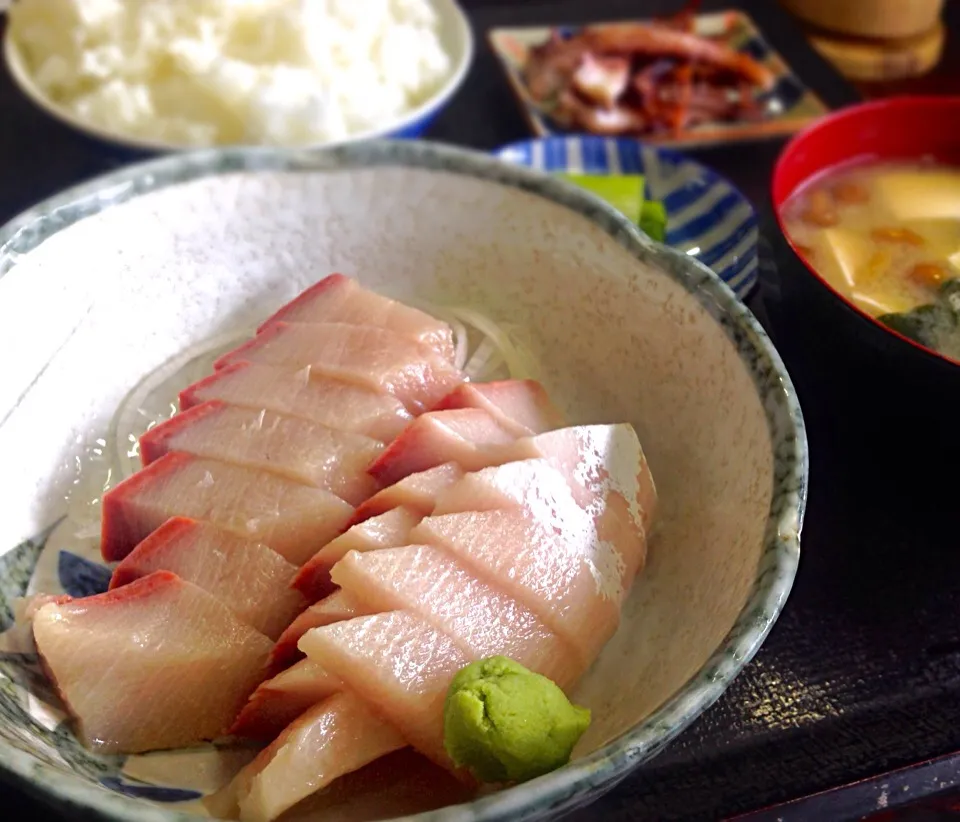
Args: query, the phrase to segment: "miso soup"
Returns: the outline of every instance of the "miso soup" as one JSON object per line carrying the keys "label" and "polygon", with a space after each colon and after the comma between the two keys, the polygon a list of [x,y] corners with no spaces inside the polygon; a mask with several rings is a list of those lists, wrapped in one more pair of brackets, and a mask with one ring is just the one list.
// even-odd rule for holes
{"label": "miso soup", "polygon": [[830,284],[859,308],[897,331],[954,359],[960,360],[960,169],[920,163],[872,163],[836,169],[802,187],[783,204],[781,212],[788,236],[806,260]]}

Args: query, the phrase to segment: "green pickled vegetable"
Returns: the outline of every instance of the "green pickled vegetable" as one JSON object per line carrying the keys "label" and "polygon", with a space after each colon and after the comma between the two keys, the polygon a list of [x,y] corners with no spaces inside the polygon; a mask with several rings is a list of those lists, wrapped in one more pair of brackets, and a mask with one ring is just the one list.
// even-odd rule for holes
{"label": "green pickled vegetable", "polygon": [[639,227],[652,239],[658,242],[664,242],[666,238],[667,215],[664,205],[658,201],[645,201],[642,206]]}
{"label": "green pickled vegetable", "polygon": [[663,204],[657,201],[645,200],[645,179],[643,175],[615,175],[558,173],[558,176],[573,183],[598,196],[617,209],[638,226],[649,236],[656,241],[661,242],[665,240],[667,217]]}

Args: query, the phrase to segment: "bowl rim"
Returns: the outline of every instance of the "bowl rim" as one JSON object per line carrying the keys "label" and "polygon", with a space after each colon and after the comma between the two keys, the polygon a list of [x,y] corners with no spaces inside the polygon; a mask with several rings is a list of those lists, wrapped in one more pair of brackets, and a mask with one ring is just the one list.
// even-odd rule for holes
{"label": "bowl rim", "polygon": [[798,151],[802,150],[806,140],[823,130],[833,128],[839,123],[868,118],[876,111],[896,109],[902,110],[960,108],[960,95],[945,96],[927,95],[901,95],[894,97],[867,101],[848,106],[833,112],[809,125],[791,138],[778,154],[771,179],[770,200],[777,226],[793,255],[816,281],[858,318],[908,345],[926,357],[949,366],[960,367],[960,360],[954,360],[882,323],[834,287],[803,255],[788,231],[782,212],[782,204],[801,188],[833,170],[869,161],[872,155],[864,153],[851,155],[847,160],[828,166],[822,166],[785,192],[787,185],[784,181],[786,162]]}
{"label": "bowl rim", "polygon": [[706,184],[724,186],[748,209],[749,215],[743,224],[748,226],[754,238],[748,254],[752,253],[758,262],[752,273],[744,278],[739,271],[728,278],[726,274],[729,266],[721,271],[713,271],[727,284],[742,276],[741,281],[731,286],[740,299],[746,298],[756,287],[760,269],[759,218],[755,207],[742,191],[727,178],[704,163],[674,146],[649,142],[637,137],[582,134],[552,134],[546,136],[526,138],[501,145],[492,153],[500,159],[528,168],[536,167],[510,158],[510,153],[529,146],[576,142],[583,144],[629,144],[637,146],[641,151],[647,150],[663,156],[675,165],[684,164],[696,167],[703,175]]}
{"label": "bowl rim", "polygon": [[[435,92],[416,107],[387,125],[369,129],[339,139],[314,143],[294,147],[276,146],[296,150],[329,148],[369,139],[387,138],[391,135],[399,134],[438,112],[447,105],[463,84],[472,65],[476,50],[476,39],[468,17],[457,0],[427,0],[441,21],[448,22],[453,28],[455,38],[462,44],[462,52],[452,55],[453,68],[446,80]],[[19,44],[12,38],[9,23],[4,30],[2,45],[3,61],[18,90],[43,113],[86,137],[129,150],[153,153],[187,153],[205,148],[135,137],[112,131],[78,117],[63,106],[48,97],[39,87],[28,69]],[[224,147],[255,147],[254,144],[232,144]]]}
{"label": "bowl rim", "polygon": [[[641,263],[648,264],[686,289],[715,320],[732,344],[753,381],[766,418],[773,464],[769,510],[753,583],[733,626],[700,668],[657,709],[608,744],[554,772],[503,792],[407,819],[428,822],[510,822],[574,808],[606,790],[659,751],[715,701],[754,656],[779,615],[790,592],[798,566],[809,469],[806,434],[801,409],[787,370],[765,331],[752,314],[711,270],[683,253],[654,243],[614,208],[575,185],[477,152],[424,141],[380,140],[317,151],[247,148],[216,149],[169,155],[125,167],[66,190],[36,205],[0,228],[0,277],[52,234],[102,209],[178,183],[240,171],[289,171],[316,172],[384,166],[453,173],[533,194],[567,208],[592,222]],[[198,818],[183,811],[137,803],[78,776],[53,769],[34,756],[0,740],[0,772],[26,784],[27,789],[50,802],[83,807],[105,819],[144,822],[185,822]]]}

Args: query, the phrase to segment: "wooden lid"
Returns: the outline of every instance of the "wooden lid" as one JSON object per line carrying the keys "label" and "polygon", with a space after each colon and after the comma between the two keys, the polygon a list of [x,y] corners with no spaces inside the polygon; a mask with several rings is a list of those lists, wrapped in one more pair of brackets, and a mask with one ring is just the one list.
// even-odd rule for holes
{"label": "wooden lid", "polygon": [[929,31],[941,14],[945,0],[779,0],[784,7],[802,21],[843,36],[870,38],[896,38],[913,37]]}
{"label": "wooden lid", "polygon": [[945,38],[945,27],[938,21],[930,30],[914,37],[892,40],[870,40],[838,37],[818,32],[807,35],[811,44],[825,59],[832,63],[843,76],[850,80],[879,82],[919,76],[934,68],[942,56]]}

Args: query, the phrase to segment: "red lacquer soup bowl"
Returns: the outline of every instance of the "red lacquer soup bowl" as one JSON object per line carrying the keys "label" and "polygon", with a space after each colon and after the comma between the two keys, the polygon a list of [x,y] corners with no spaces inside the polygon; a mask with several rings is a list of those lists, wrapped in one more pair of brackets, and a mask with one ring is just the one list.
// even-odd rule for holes
{"label": "red lacquer soup bowl", "polygon": [[960,364],[888,328],[852,303],[821,276],[790,239],[780,210],[791,195],[811,180],[836,167],[861,162],[930,160],[960,168],[960,97],[901,97],[850,106],[823,118],[793,138],[782,151],[775,166],[772,183],[772,200],[782,238],[791,250],[794,263],[781,272],[786,313],[804,318],[799,325],[808,331],[809,342],[829,356],[844,359],[852,370],[870,374],[871,382],[896,383],[906,379],[915,384],[955,391],[960,398]]}

